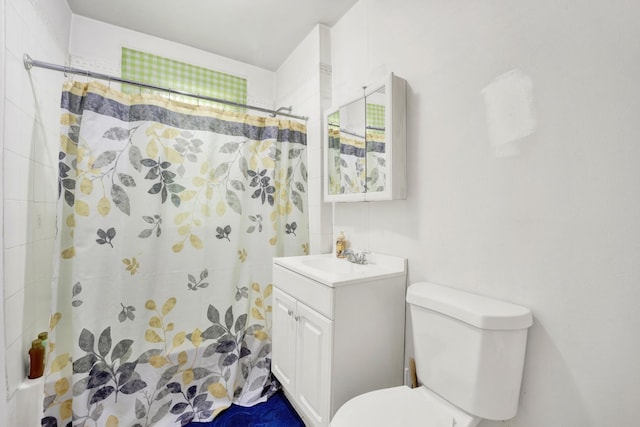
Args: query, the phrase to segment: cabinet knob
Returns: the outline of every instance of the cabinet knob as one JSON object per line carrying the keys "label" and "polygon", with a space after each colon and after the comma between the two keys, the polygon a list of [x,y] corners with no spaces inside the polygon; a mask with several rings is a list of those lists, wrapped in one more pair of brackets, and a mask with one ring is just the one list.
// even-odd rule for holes
{"label": "cabinet knob", "polygon": [[288,315],[291,316],[293,315],[293,310],[289,309],[288,311]]}
{"label": "cabinet knob", "polygon": [[293,318],[297,321],[299,321],[300,317],[301,316],[296,316]]}

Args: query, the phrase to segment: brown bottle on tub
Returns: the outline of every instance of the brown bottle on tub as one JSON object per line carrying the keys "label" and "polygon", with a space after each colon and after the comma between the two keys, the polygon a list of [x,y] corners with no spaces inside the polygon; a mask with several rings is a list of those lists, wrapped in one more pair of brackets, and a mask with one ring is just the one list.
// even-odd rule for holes
{"label": "brown bottle on tub", "polygon": [[28,378],[33,379],[38,378],[42,376],[44,372],[44,361],[45,349],[40,339],[32,340],[32,346],[28,353],[30,357],[30,365]]}

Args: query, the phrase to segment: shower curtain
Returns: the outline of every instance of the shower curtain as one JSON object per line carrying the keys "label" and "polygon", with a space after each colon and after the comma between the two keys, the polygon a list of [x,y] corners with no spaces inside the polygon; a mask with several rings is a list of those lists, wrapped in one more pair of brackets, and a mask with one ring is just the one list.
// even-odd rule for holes
{"label": "shower curtain", "polygon": [[96,83],[67,82],[63,90],[61,150],[59,154],[58,253],[57,279],[54,283],[54,310],[51,318],[43,426],[171,426],[210,420],[232,403],[247,406],[266,400],[276,387],[270,379],[271,257],[308,254],[306,128],[297,122],[232,113],[180,103],[155,95],[127,95]]}

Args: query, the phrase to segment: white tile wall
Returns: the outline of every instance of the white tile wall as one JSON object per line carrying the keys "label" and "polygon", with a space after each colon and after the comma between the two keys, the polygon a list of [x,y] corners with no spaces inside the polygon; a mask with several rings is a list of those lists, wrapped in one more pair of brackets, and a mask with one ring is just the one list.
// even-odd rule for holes
{"label": "white tile wall", "polygon": [[4,0],[3,29],[2,33],[4,92],[0,98],[2,116],[2,182],[3,248],[4,252],[2,276],[3,314],[0,323],[4,336],[4,349],[0,372],[7,381],[8,411],[1,411],[0,425],[21,425],[21,418],[16,412],[15,392],[25,378],[25,365],[31,341],[40,330],[47,330],[51,297],[50,282],[52,272],[57,172],[56,165],[58,142],[59,94],[64,75],[34,68],[30,73],[23,68],[23,53],[29,53],[33,58],[56,63],[65,63],[68,48],[71,14],[65,0]]}
{"label": "white tile wall", "polygon": [[322,202],[322,143],[323,139],[322,120],[322,113],[326,105],[326,97],[330,95],[330,80],[322,70],[329,55],[329,29],[320,25],[315,28],[297,47],[277,70],[277,105],[294,105],[296,109],[309,117],[307,124],[307,139],[308,187],[310,247],[311,253],[325,253],[331,251],[331,211],[330,206]]}
{"label": "white tile wall", "polygon": [[[7,407],[7,389],[6,368],[6,352],[0,351],[0,423],[7,425],[9,411]],[[4,30],[6,24],[6,1],[0,1],[0,24],[2,24],[3,30],[0,30],[0,74],[4,75],[5,63],[5,57],[4,53],[6,44],[6,31]],[[4,139],[5,131],[4,125],[5,121],[4,82],[0,81],[0,164],[3,164],[4,155],[2,147]],[[3,344],[5,349],[7,348],[4,338],[4,256],[0,264],[0,284],[2,300],[2,304],[0,304],[0,343]],[[4,198],[3,187],[3,177],[0,173],[0,223],[3,223],[3,202]],[[0,249],[4,249],[4,226],[0,228]]]}
{"label": "white tile wall", "polygon": [[28,125],[28,116],[17,105],[7,99],[5,102],[5,116],[4,139],[4,146],[5,150],[10,150],[18,155],[28,158],[31,152],[30,138],[30,128]]}
{"label": "white tile wall", "polygon": [[27,80],[23,64],[22,63],[18,56],[6,50],[5,55],[5,76],[6,82],[11,82],[11,84],[5,84],[5,99],[9,101],[23,109],[24,105],[23,99],[28,98],[26,90],[27,84]]}
{"label": "white tile wall", "polygon": [[23,36],[22,32],[23,26],[23,22],[21,17],[12,1],[7,1],[5,4],[5,19],[4,23],[5,27],[5,46],[7,51],[12,53],[16,56],[21,55],[23,48],[22,44]]}
{"label": "white tile wall", "polygon": [[4,171],[5,177],[9,178],[6,182],[4,194],[5,199],[16,200],[26,200],[31,192],[31,176],[31,162],[29,158],[16,154],[12,150],[6,149],[4,159]]}
{"label": "white tile wall", "polygon": [[[25,245],[27,242],[27,234],[28,230],[27,221],[27,214],[28,202],[24,200],[9,200],[5,199],[4,204],[4,220],[7,225],[5,228],[4,240],[5,250],[20,245]],[[7,180],[5,176],[5,185]]]}
{"label": "white tile wall", "polygon": [[19,245],[4,250],[4,298],[7,298],[17,293],[24,286],[27,268],[27,262],[26,258],[27,254],[27,245]]}

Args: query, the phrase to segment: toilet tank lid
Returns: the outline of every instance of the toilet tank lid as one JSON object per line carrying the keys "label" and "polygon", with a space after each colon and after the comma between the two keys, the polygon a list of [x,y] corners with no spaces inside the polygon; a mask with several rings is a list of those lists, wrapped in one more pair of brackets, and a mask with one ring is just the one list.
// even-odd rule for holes
{"label": "toilet tank lid", "polygon": [[407,293],[407,303],[418,305],[449,316],[482,329],[506,330],[513,329],[524,329],[532,326],[532,312],[527,308],[514,304],[436,284],[425,282],[418,282],[409,286]]}

